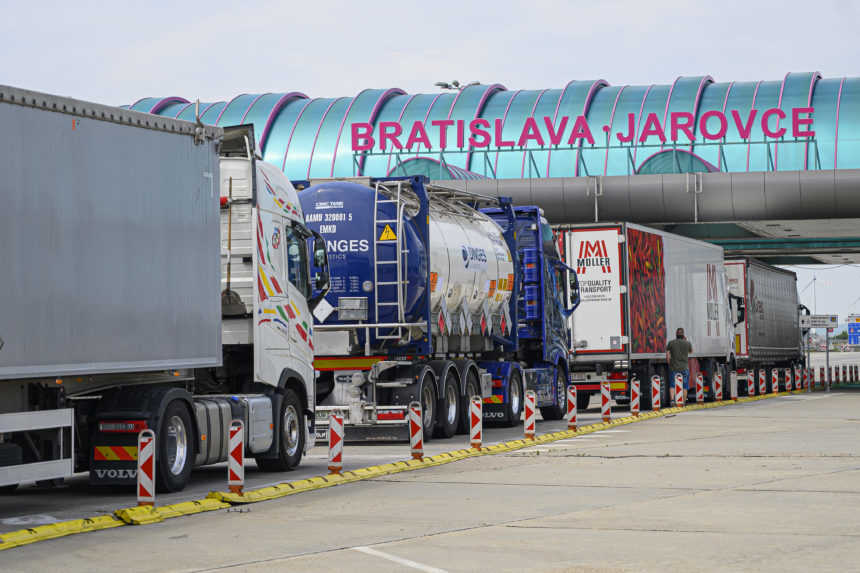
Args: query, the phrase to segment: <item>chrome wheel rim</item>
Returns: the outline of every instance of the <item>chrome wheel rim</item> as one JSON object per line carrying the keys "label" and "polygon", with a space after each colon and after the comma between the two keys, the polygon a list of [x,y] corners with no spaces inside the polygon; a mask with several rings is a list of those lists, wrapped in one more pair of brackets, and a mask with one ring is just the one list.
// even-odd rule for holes
{"label": "chrome wheel rim", "polygon": [[445,392],[445,396],[447,412],[447,421],[449,425],[452,424],[456,421],[457,405],[457,399],[458,399],[456,387],[453,383],[446,386]]}
{"label": "chrome wheel rim", "polygon": [[559,408],[564,408],[565,404],[566,394],[566,388],[564,378],[561,372],[558,372],[556,377],[557,389],[557,403]]}
{"label": "chrome wheel rim", "polygon": [[429,428],[432,423],[433,417],[433,411],[434,405],[433,392],[430,384],[428,380],[425,380],[425,383],[422,388],[422,406],[423,414],[422,418],[424,427]]}
{"label": "chrome wheel rim", "polygon": [[168,421],[166,430],[167,436],[166,444],[167,448],[167,464],[170,469],[171,474],[178,475],[182,472],[186,464],[188,449],[188,444],[187,433],[185,425],[179,416],[172,416]]}
{"label": "chrome wheel rim", "polygon": [[300,441],[300,418],[294,406],[289,405],[284,409],[284,414],[282,428],[282,439],[286,451],[289,456],[295,455],[298,449]]}
{"label": "chrome wheel rim", "polygon": [[521,392],[520,383],[512,378],[510,389],[510,396],[511,410],[514,414],[518,414],[520,412]]}

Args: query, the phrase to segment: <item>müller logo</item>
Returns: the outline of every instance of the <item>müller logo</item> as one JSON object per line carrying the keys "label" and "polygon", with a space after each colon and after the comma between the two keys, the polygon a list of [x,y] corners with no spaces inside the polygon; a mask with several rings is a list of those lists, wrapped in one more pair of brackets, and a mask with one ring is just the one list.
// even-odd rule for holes
{"label": "m\u00fcller logo", "polygon": [[[422,121],[415,121],[407,135],[400,123],[388,121],[379,122],[377,130],[373,124],[364,122],[351,124],[351,147],[353,151],[392,150],[433,150],[428,131],[437,135],[437,149],[494,148],[539,146],[580,145],[585,142],[594,146],[595,138],[585,116],[580,115],[571,121],[571,117],[564,116],[555,121],[550,117],[526,119],[517,139],[503,139],[504,120],[496,118],[491,125],[488,119],[478,118],[470,121],[445,119],[431,121],[429,127]],[[731,125],[742,140],[751,138],[753,128],[757,122],[765,138],[780,139],[789,133],[785,124],[790,112],[791,138],[814,137],[816,132],[812,130],[814,107],[792,108],[789,113],[779,108],[770,108],[760,113],[759,109],[722,111],[712,110],[702,113],[697,124],[695,114],[688,112],[673,112],[665,114],[650,113],[637,125],[636,114],[630,113],[613,135],[619,143],[645,143],[649,137],[657,137],[662,143],[682,141],[693,142],[698,140],[717,141],[725,137]],[[602,130],[611,137],[613,129],[611,125],[603,125]]]}
{"label": "m\u00fcller logo", "polygon": [[600,266],[603,273],[611,273],[611,261],[609,257],[604,239],[596,241],[584,241],[580,243],[579,253],[577,259],[577,274],[584,274],[588,268]]}

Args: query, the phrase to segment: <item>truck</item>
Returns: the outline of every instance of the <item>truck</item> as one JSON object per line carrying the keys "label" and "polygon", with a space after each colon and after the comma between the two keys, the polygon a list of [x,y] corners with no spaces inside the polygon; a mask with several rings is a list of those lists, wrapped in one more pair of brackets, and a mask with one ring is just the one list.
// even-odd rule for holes
{"label": "truck", "polygon": [[298,194],[309,227],[324,237],[330,263],[331,287],[315,313],[318,436],[324,435],[330,413],[337,411],[344,416],[345,440],[401,440],[407,437],[407,407],[413,400],[421,404],[424,439],[469,432],[469,397],[481,396],[483,417],[489,422],[511,425],[520,421],[525,390],[536,391],[536,403],[544,419],[560,419],[565,413],[568,338],[567,319],[578,304],[577,275],[561,260],[549,225],[538,206],[514,206],[508,198],[493,199],[429,184],[424,176],[318,181]]}
{"label": "truck", "polygon": [[[0,217],[0,401],[0,487],[9,490],[22,483],[53,484],[78,472],[88,471],[91,485],[135,483],[138,433],[147,428],[156,433],[156,483],[160,491],[178,491],[186,485],[194,467],[227,460],[227,429],[234,418],[245,423],[245,454],[266,471],[294,469],[315,439],[312,309],[327,288],[325,243],[305,226],[295,189],[280,171],[262,162],[255,153],[252,127],[217,128],[0,85],[0,121],[4,151],[0,159],[2,209]],[[321,270],[312,279],[310,263]]]}
{"label": "truck", "polygon": [[733,347],[739,381],[738,388],[741,395],[748,393],[747,377],[760,370],[765,370],[767,390],[773,391],[771,374],[776,369],[779,389],[784,389],[785,383],[784,371],[804,364],[803,341],[799,318],[805,307],[801,307],[798,296],[796,274],[790,270],[778,268],[751,257],[732,257],[725,261],[726,273],[732,314],[734,318]]}
{"label": "truck", "polygon": [[735,328],[731,317],[722,247],[627,222],[557,226],[555,230],[564,262],[578,273],[581,302],[579,309],[569,319],[571,334],[570,359],[571,383],[577,387],[578,408],[587,409],[592,395],[599,392],[602,383],[609,383],[612,396],[619,404],[630,400],[630,381],[634,376],[640,380],[642,408],[651,408],[650,380],[655,374],[661,377],[661,404],[669,404],[668,366],[666,362],[667,343],[681,326],[694,347],[690,358],[690,381],[702,372],[706,399],[722,398],[714,395],[711,384],[714,375],[720,373],[726,381],[736,358],[731,343]]}

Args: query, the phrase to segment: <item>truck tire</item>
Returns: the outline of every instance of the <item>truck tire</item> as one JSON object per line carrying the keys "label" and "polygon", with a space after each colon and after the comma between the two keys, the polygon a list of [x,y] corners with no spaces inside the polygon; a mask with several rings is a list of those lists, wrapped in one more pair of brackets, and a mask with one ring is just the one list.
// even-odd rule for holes
{"label": "truck tire", "polygon": [[290,471],[296,468],[300,462],[305,448],[305,436],[302,404],[299,397],[293,389],[289,388],[285,390],[280,413],[281,419],[278,449],[278,456],[274,458],[266,458],[258,457],[254,459],[260,470],[270,472]]}
{"label": "truck tire", "polygon": [[193,466],[193,446],[194,438],[190,414],[184,402],[179,400],[174,400],[168,404],[161,421],[156,438],[157,449],[156,458],[156,484],[158,492],[171,492],[180,491],[185,488],[189,480]]}
{"label": "truck tire", "polygon": [[446,371],[445,378],[440,386],[441,392],[437,405],[437,410],[438,414],[433,437],[440,438],[450,438],[455,434],[460,418],[460,396],[458,380],[457,379],[456,368],[453,366]]}
{"label": "truck tire", "polygon": [[424,440],[427,441],[433,436],[437,417],[437,398],[434,378],[431,368],[425,368],[418,385],[418,401],[420,402],[422,410],[422,419]]}
{"label": "truck tire", "polygon": [[577,409],[578,413],[585,412],[589,407],[591,399],[592,393],[589,391],[582,390],[577,392]]}
{"label": "truck tire", "polygon": [[564,371],[560,368],[556,368],[554,378],[557,404],[540,408],[541,415],[544,420],[559,420],[563,418],[566,412],[566,386],[564,376]]}
{"label": "truck tire", "polygon": [[520,422],[523,408],[523,388],[522,379],[519,369],[514,369],[511,374],[509,383],[508,396],[504,411],[505,415],[504,420],[504,425],[511,427]]}
{"label": "truck tire", "polygon": [[457,433],[462,434],[467,434],[470,430],[470,422],[469,418],[470,402],[472,396],[481,396],[481,392],[480,383],[478,379],[477,374],[474,370],[470,369],[466,375],[465,388],[465,392],[462,398],[462,402],[460,410],[460,419]]}

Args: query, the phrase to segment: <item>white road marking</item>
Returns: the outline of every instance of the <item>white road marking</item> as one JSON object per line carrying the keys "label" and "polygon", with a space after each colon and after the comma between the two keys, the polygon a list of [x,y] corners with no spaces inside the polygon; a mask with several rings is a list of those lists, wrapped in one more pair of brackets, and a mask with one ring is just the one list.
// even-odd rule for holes
{"label": "white road marking", "polygon": [[429,573],[447,573],[447,571],[442,569],[436,568],[386,553],[364,546],[357,547],[352,547],[353,550],[394,562],[404,566]]}

